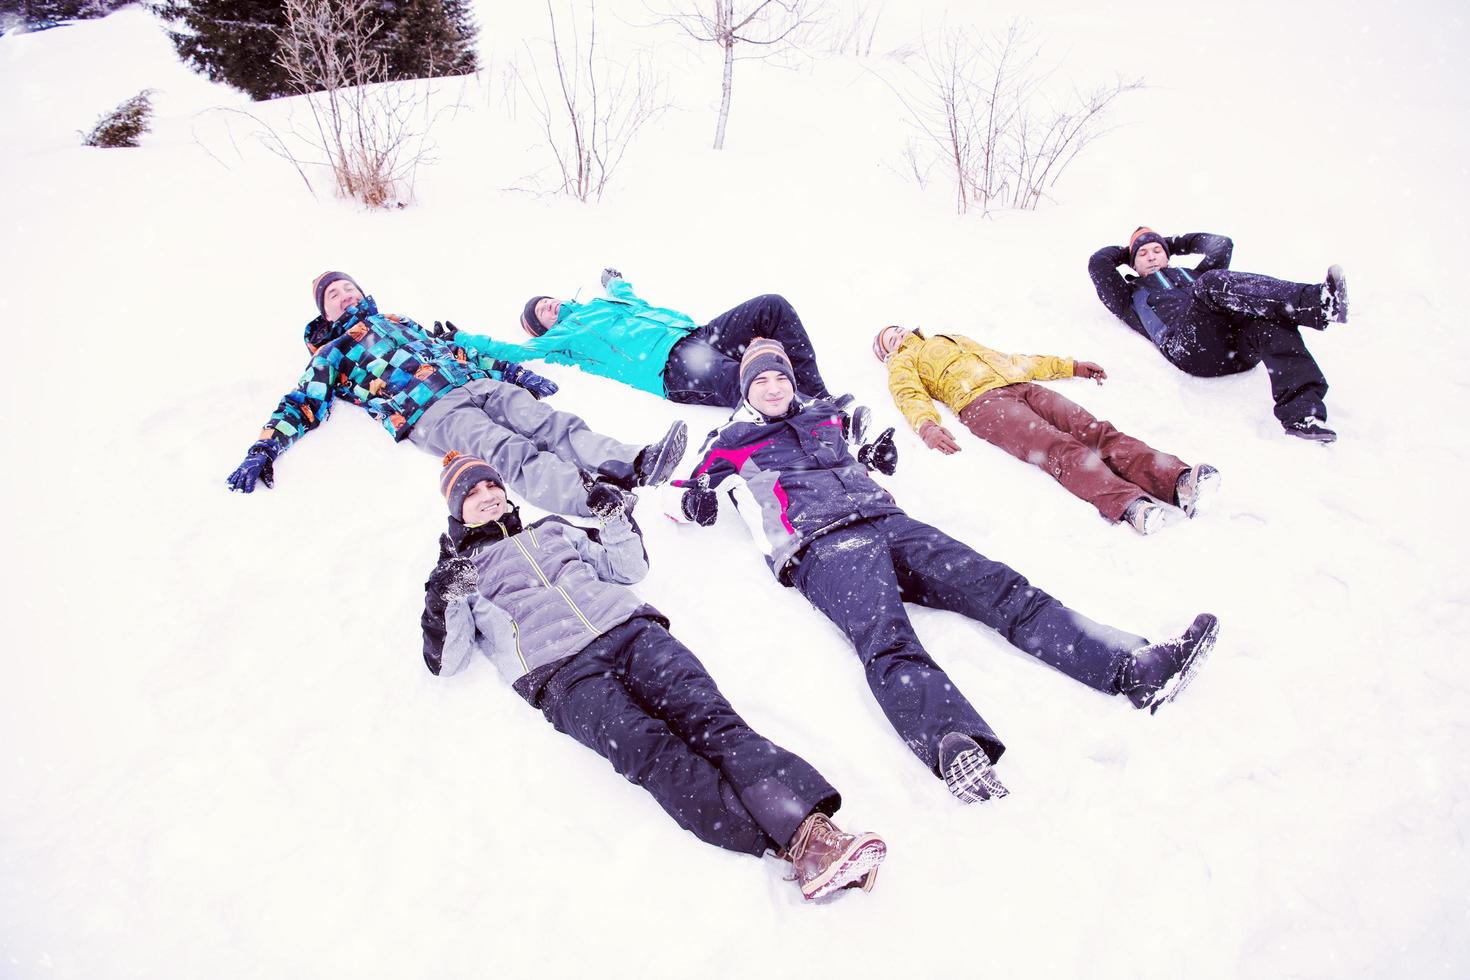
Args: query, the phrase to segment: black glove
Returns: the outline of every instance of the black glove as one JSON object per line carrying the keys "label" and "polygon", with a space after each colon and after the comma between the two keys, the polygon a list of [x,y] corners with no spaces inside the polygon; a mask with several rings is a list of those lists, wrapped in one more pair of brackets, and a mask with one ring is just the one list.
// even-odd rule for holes
{"label": "black glove", "polygon": [[538,399],[555,394],[560,388],[551,380],[534,373],[517,363],[503,360],[495,360],[492,365],[502,376],[502,380],[516,385],[526,390]]}
{"label": "black glove", "polygon": [[621,489],[609,483],[601,481],[591,481],[587,486],[586,504],[591,514],[600,521],[604,522],[626,513],[624,495]]}
{"label": "black glove", "polygon": [[604,269],[601,274],[600,281],[603,288],[607,287],[610,280],[614,278],[623,279],[622,275],[618,270],[609,267]]}
{"label": "black glove", "polygon": [[447,532],[440,537],[440,557],[426,584],[430,604],[441,616],[449,605],[476,593],[478,589],[478,572],[473,562],[459,554]]}
{"label": "black glove", "polygon": [[710,526],[716,522],[718,515],[718,493],[709,487],[709,479],[707,475],[701,475],[695,482],[687,487],[680,500],[682,512],[687,519],[702,526]]}
{"label": "black glove", "polygon": [[231,490],[246,493],[254,491],[257,480],[261,480],[267,488],[273,488],[273,462],[280,450],[280,444],[272,439],[262,439],[252,444],[242,462],[229,476],[227,482]]}
{"label": "black glove", "polygon": [[871,470],[875,469],[885,475],[891,475],[895,472],[898,456],[896,447],[893,440],[894,428],[889,426],[875,440],[860,447],[857,456],[858,461]]}
{"label": "black glove", "polygon": [[442,323],[436,320],[430,332],[430,336],[443,341],[450,342],[454,342],[457,332],[457,327],[450,321],[445,321]]}

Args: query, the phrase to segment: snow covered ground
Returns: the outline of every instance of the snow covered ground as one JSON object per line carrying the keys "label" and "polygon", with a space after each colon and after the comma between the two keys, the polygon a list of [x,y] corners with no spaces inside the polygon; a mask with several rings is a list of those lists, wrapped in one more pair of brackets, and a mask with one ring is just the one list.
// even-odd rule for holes
{"label": "snow covered ground", "polygon": [[[513,190],[536,165],[533,120],[505,90],[504,59],[541,26],[537,4],[482,5],[484,72],[445,89],[462,106],[438,128],[440,164],[421,173],[417,207],[379,214],[307,193],[296,173],[250,138],[242,98],[187,72],[144,10],[0,41],[3,315],[13,378],[0,439],[5,641],[0,668],[0,974],[5,978],[610,976],[1463,977],[1470,973],[1470,693],[1464,527],[1468,343],[1456,272],[1466,251],[1468,23],[1460,5],[1241,4],[1155,13],[1052,0],[1026,6],[1054,55],[1082,80],[1141,73],[1151,86],[1119,103],[1121,128],[1081,157],[1040,212],[955,218],[944,186],[920,190],[900,176],[905,125],[878,58],[739,67],[727,150],[711,152],[717,63],[660,33],[675,106],[632,152],[612,193],[594,208]],[[348,406],[280,460],[275,490],[231,496],[223,482],[301,366],[311,278],[326,267],[350,270],[386,308],[513,338],[515,313],[530,293],[593,294],[603,265],[617,265],[647,298],[707,319],[755,293],[782,292],[803,312],[828,377],[899,427],[869,340],[887,322],[964,331],[997,348],[1099,360],[1110,382],[1057,387],[1126,431],[1225,474],[1214,511],[1148,540],[1106,523],[1039,473],[962,433],[963,453],[941,458],[903,430],[894,491],[911,512],[972,543],[1094,617],[1155,637],[1178,631],[1202,609],[1221,616],[1221,644],[1186,696],[1153,718],[1081,687],[957,616],[914,609],[920,635],[1011,746],[1000,768],[1014,794],[993,806],[959,807],[889,730],[843,638],[797,594],[774,584],[736,519],[702,532],[645,516],[653,570],[637,590],[666,612],[748,720],[816,764],[845,793],[841,824],[883,833],[891,852],[875,891],[808,907],[777,865],[701,846],[595,756],[554,731],[481,664],[445,683],[422,669],[417,611],[442,519],[435,461]],[[1325,449],[1281,436],[1262,371],[1221,381],[1186,378],[1099,307],[1084,271],[1087,255],[1139,225],[1233,235],[1236,268],[1313,281],[1335,260],[1351,273],[1353,321],[1308,339],[1331,381],[1331,421],[1343,438]],[[555,403],[632,442],[652,438],[677,416],[701,434],[722,418],[560,367]],[[75,133],[143,86],[158,89],[156,129],[136,151],[83,149]],[[919,14],[890,11],[888,46],[907,40]],[[251,107],[277,124],[298,104]]]}

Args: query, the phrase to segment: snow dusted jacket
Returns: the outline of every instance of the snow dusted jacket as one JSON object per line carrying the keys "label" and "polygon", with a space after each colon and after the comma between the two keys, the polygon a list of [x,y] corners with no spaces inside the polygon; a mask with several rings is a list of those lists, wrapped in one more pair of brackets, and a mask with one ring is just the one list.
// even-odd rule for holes
{"label": "snow dusted jacket", "polygon": [[790,565],[807,545],[822,534],[861,521],[902,512],[890,494],[870,478],[867,468],[851,455],[844,439],[841,411],[826,401],[814,400],[803,405],[794,404],[791,412],[783,418],[767,419],[744,402],[725,425],[714,431],[706,441],[701,461],[688,481],[680,481],[670,490],[668,516],[681,523],[688,523],[678,502],[683,485],[707,474],[711,488],[730,483],[727,491],[779,581],[789,586]]}
{"label": "snow dusted jacket", "polygon": [[1107,309],[1133,329],[1149,338],[1159,348],[1165,344],[1171,331],[1180,328],[1193,317],[1213,316],[1194,303],[1191,285],[1203,273],[1229,267],[1233,250],[1233,241],[1225,236],[1197,232],[1165,239],[1169,256],[1203,253],[1204,257],[1194,270],[1168,266],[1142,277],[1121,273],[1118,266],[1128,265],[1128,249],[1114,246],[1104,247],[1093,254],[1089,261],[1089,273],[1099,298]]}
{"label": "snow dusted jacket", "polygon": [[608,298],[597,298],[584,304],[568,301],[562,304],[557,323],[542,335],[517,345],[462,332],[454,338],[468,349],[488,357],[512,360],[536,360],[576,366],[587,372],[609,378],[666,398],[663,374],[672,347],[699,326],[684,313],[650,305],[635,294],[631,285],[615,276],[607,284]]}
{"label": "snow dusted jacket", "polygon": [[462,348],[433,337],[411,319],[389,314],[380,314],[372,297],[366,297],[332,323],[319,316],[306,325],[304,339],[312,358],[294,390],[283,397],[260,435],[261,439],[274,439],[284,449],[327,419],[335,397],[364,408],[398,440],[403,440],[427,408],[444,393],[479,378],[503,379],[488,357],[471,360]]}
{"label": "snow dusted jacket", "polygon": [[644,615],[668,622],[624,586],[641,580],[648,570],[641,539],[625,517],[609,520],[600,533],[575,526],[552,516],[510,535],[500,523],[471,528],[451,516],[448,531],[460,553],[473,561],[478,571],[478,593],[444,607],[427,588],[423,617],[424,657],[428,670],[443,677],[461,671],[477,648],[493,662],[505,680],[513,684],[524,676],[581,651],[597,637],[636,616]]}
{"label": "snow dusted jacket", "polygon": [[1073,376],[1074,362],[1069,358],[1007,354],[990,349],[965,336],[940,334],[930,338],[915,330],[887,360],[889,390],[900,410],[916,433],[926,421],[941,422],[932,400],[937,397],[957,414],[984,392],[1020,382],[1069,378]]}

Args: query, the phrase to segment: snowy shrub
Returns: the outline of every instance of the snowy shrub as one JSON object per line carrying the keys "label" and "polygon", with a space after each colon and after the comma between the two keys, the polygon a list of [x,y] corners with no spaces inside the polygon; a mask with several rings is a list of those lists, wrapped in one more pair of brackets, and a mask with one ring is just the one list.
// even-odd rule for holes
{"label": "snowy shrub", "polygon": [[1102,125],[1108,108],[1119,95],[1142,87],[1142,81],[1117,81],[1059,97],[1047,84],[1055,70],[1040,66],[1040,52],[1025,26],[1016,22],[1003,34],[984,34],[968,29],[944,31],[905,56],[910,77],[906,85],[894,87],[919,135],[906,149],[906,165],[922,187],[935,166],[949,175],[955,188],[957,213],[963,214],[975,207],[985,213],[996,208],[1035,209],[1066,167],[1084,148],[1107,131]]}
{"label": "snowy shrub", "polygon": [[152,90],[146,89],[122,103],[110,112],[101,117],[93,129],[84,139],[84,144],[88,146],[111,148],[120,147],[136,147],[140,136],[149,131],[149,123],[153,110],[151,103]]}
{"label": "snowy shrub", "polygon": [[573,9],[568,33],[559,32],[552,2],[546,2],[550,25],[549,57],[538,61],[528,45],[531,62],[527,69],[515,68],[516,78],[535,112],[562,181],[556,189],[583,202],[599,199],[637,132],[663,111],[662,86],[643,57],[630,65],[617,65],[601,54],[597,47],[597,16],[594,2],[589,4],[585,42]]}
{"label": "snowy shrub", "polygon": [[[375,208],[402,206],[412,197],[413,174],[427,156],[427,136],[433,120],[428,108],[432,90],[405,83],[387,85],[388,59],[376,48],[380,22],[373,19],[375,0],[285,0],[286,25],[278,34],[278,59],[293,91],[303,95],[311,118],[307,133],[291,132],[292,144],[279,132],[271,129],[272,148],[295,164],[304,177],[303,165],[323,164],[331,170],[339,194]],[[305,156],[290,149],[298,142],[310,147]]]}

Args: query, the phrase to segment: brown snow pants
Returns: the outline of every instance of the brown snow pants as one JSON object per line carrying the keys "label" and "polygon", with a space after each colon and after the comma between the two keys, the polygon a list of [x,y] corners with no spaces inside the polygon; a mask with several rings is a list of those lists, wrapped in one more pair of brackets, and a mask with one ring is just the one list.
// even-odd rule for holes
{"label": "brown snow pants", "polygon": [[1093,504],[1108,521],[1120,521],[1130,502],[1147,495],[1173,505],[1177,480],[1189,467],[1177,457],[1156,450],[1095,417],[1079,405],[1045,387],[1029,383],[1015,383],[985,393],[961,410],[960,419],[976,436],[1044,470],[1076,496]]}

